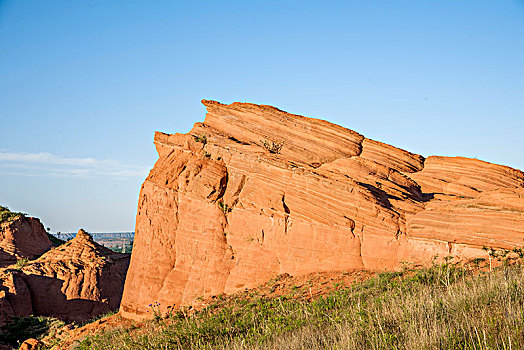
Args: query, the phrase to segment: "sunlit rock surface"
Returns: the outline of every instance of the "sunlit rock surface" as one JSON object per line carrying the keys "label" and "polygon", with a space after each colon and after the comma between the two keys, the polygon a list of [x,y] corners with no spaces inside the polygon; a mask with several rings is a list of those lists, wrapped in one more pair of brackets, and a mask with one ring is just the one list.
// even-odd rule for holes
{"label": "sunlit rock surface", "polygon": [[443,257],[450,255],[463,258],[485,256],[482,246],[509,248],[524,245],[524,174],[519,170],[467,158],[433,157],[427,158],[366,138],[358,133],[325,121],[289,114],[273,107],[242,103],[225,104],[203,100],[208,112],[204,123],[197,123],[188,134],[154,134],[159,158],[140,190],[134,247],[120,310],[124,316],[132,318],[146,317],[149,304],[160,302],[162,310],[173,304],[188,304],[200,296],[231,292],[258,285],[279,274],[299,275],[317,271],[357,269],[379,270],[399,268],[403,262],[427,264],[437,255]]}
{"label": "sunlit rock surface", "polygon": [[129,263],[129,254],[116,253],[94,242],[89,234],[80,229],[75,238],[56,248],[49,250],[37,259],[18,266],[14,265],[0,270],[0,327],[12,316],[20,316],[39,315],[56,317],[66,321],[86,321],[102,313],[117,309],[120,303],[126,274]]}

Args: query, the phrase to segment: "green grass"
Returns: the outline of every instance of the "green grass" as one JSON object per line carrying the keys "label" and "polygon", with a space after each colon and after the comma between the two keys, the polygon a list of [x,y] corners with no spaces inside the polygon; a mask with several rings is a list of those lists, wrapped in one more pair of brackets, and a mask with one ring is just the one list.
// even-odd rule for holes
{"label": "green grass", "polygon": [[48,334],[53,334],[60,328],[64,326],[64,322],[54,318],[48,317],[40,317],[29,316],[25,317],[14,317],[6,326],[2,327],[2,332],[0,332],[0,343],[8,344],[16,348],[18,348],[23,341],[30,338],[35,338],[39,339]]}
{"label": "green grass", "polygon": [[193,315],[182,312],[173,313],[167,317],[149,321],[139,329],[117,329],[84,339],[77,345],[77,349],[313,349],[508,349],[524,348],[524,267],[512,266],[490,272],[471,274],[468,270],[448,264],[414,271],[383,273],[371,279],[348,288],[340,286],[328,296],[312,302],[297,299],[290,296],[268,299],[254,294],[220,298],[216,303]]}
{"label": "green grass", "polygon": [[13,221],[17,218],[21,216],[25,216],[27,214],[20,212],[14,212],[10,211],[7,207],[3,206],[0,206],[0,223]]}
{"label": "green grass", "polygon": [[22,258],[17,260],[14,266],[14,269],[18,270],[22,270],[24,266],[26,266],[29,262],[30,261],[26,258]]}
{"label": "green grass", "polygon": [[205,144],[203,145],[207,144],[207,137],[205,134],[201,136],[196,135],[192,135],[195,141],[198,142]]}
{"label": "green grass", "polygon": [[92,318],[90,320],[80,323],[80,325],[83,325],[91,323],[101,319],[115,315],[118,311],[118,309],[116,310],[108,311]]}
{"label": "green grass", "polygon": [[225,217],[226,216],[227,218],[227,214],[232,211],[232,209],[234,208],[230,207],[222,201],[220,201],[219,203],[218,201],[218,206],[220,210],[221,210]]}

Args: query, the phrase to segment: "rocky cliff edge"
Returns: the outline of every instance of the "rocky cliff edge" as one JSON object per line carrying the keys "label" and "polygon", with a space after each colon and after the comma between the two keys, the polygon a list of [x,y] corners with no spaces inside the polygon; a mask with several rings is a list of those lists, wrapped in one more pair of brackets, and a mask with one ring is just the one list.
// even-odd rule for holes
{"label": "rocky cliff edge", "polygon": [[318,271],[361,269],[376,271],[399,268],[403,262],[426,265],[435,257],[453,256],[461,258],[487,257],[484,246],[510,249],[524,245],[524,173],[519,170],[474,159],[433,156],[427,158],[365,137],[358,133],[324,121],[290,114],[273,107],[246,103],[225,104],[203,100],[208,112],[204,123],[197,123],[189,133],[172,135],[156,132],[154,141],[160,157],[141,188],[137,214],[134,247],[120,310],[126,318],[147,318],[150,304],[158,302],[164,310],[169,305],[189,304],[199,296],[233,292],[258,285],[279,274],[301,275]]}

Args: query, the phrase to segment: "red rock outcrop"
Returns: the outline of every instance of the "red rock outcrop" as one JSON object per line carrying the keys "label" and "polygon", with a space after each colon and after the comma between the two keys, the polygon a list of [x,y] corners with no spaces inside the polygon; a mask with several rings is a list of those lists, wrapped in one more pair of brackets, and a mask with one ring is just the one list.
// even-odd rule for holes
{"label": "red rock outcrop", "polygon": [[126,274],[129,263],[129,254],[116,253],[94,242],[90,235],[80,230],[75,238],[60,246],[47,252],[37,259],[17,269],[11,268],[0,270],[0,296],[1,312],[7,316],[0,320],[4,322],[10,316],[21,316],[34,315],[53,316],[68,321],[84,321],[105,312],[117,309],[120,303]]}
{"label": "red rock outcrop", "polygon": [[5,325],[5,324],[12,316],[27,316],[33,314],[33,309],[31,303],[31,292],[21,276],[21,272],[14,270],[7,270],[0,270],[0,327]]}
{"label": "red rock outcrop", "polygon": [[26,340],[21,344],[19,350],[36,350],[40,349],[44,347],[44,343],[34,338],[31,338]]}
{"label": "red rock outcrop", "polygon": [[424,157],[369,139],[355,132],[325,121],[289,114],[273,107],[242,103],[227,105],[212,101],[203,101],[208,112],[204,123],[197,123],[189,134],[154,134],[159,158],[142,187],[139,199],[134,247],[120,310],[123,316],[133,318],[147,317],[148,304],[159,302],[163,308],[173,304],[190,304],[196,297],[235,291],[255,286],[283,273],[298,275],[319,271],[361,269],[373,270],[396,269],[405,261],[425,265],[437,254],[441,257],[452,255],[462,258],[485,256],[482,246],[511,247],[524,245],[524,174],[519,170],[471,159],[443,157]]}
{"label": "red rock outcrop", "polygon": [[12,264],[19,259],[35,259],[52,248],[52,244],[48,237],[42,224],[38,218],[28,217],[21,215],[15,218],[11,221],[0,223],[0,267],[4,267]]}

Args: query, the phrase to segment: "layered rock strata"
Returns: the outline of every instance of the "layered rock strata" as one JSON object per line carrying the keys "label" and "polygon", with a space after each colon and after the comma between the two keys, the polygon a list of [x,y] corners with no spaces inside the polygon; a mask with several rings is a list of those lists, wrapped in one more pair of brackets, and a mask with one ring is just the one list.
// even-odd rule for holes
{"label": "layered rock strata", "polygon": [[42,224],[38,218],[28,217],[19,214],[14,220],[0,223],[0,267],[4,267],[12,264],[19,259],[35,259],[52,248],[52,244],[48,237]]}
{"label": "layered rock strata", "polygon": [[26,263],[26,265],[8,268],[0,270],[0,323],[4,322],[11,316],[43,315],[56,317],[66,321],[84,321],[105,312],[117,309],[120,303],[126,274],[129,263],[129,254],[116,253],[94,242],[91,236],[81,229],[75,238],[60,246],[47,252],[37,259]]}
{"label": "layered rock strata", "polygon": [[232,292],[260,284],[279,274],[300,275],[318,271],[361,269],[373,270],[396,269],[404,262],[427,264],[437,255],[466,258],[485,256],[482,246],[509,248],[524,246],[524,173],[518,170],[473,159],[442,157],[424,157],[369,139],[355,132],[325,121],[289,114],[273,107],[242,103],[225,104],[203,100],[208,112],[204,123],[197,123],[189,133],[172,135],[156,132],[154,141],[160,157],[141,188],[137,214],[134,247],[121,305],[121,315],[132,318],[146,317],[149,303],[159,302],[162,306],[188,304],[200,296]]}

